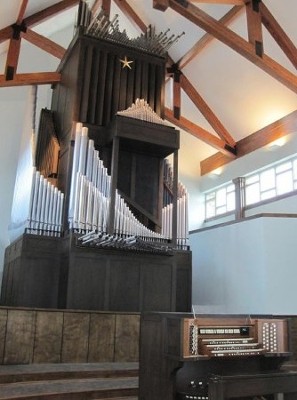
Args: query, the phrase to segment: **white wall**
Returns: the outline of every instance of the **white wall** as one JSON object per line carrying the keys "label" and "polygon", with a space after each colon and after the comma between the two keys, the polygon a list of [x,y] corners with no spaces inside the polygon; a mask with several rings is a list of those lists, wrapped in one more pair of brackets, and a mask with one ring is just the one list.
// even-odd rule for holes
{"label": "white wall", "polygon": [[[269,218],[265,217],[245,221],[194,233],[190,237],[190,243],[193,255],[193,303],[218,311],[230,313],[266,313],[297,314],[297,291],[295,285],[297,278],[296,260],[297,256],[297,241],[296,236],[297,218]],[[288,134],[286,145],[273,150],[263,149],[258,150],[225,166],[220,176],[206,175],[197,180],[196,185],[192,184],[196,189],[196,212],[195,221],[199,220],[196,228],[204,228],[221,223],[234,220],[234,216],[219,219],[207,224],[203,222],[204,218],[203,201],[203,191],[219,186],[239,176],[243,176],[265,166],[297,153],[297,133]],[[297,214],[297,195],[286,198],[253,208],[247,211],[246,216],[250,216],[262,213],[288,213]]]}
{"label": "white wall", "polygon": [[205,231],[191,235],[191,246],[193,253],[193,304],[208,306],[213,306],[223,312],[251,314],[256,313],[297,314],[297,292],[296,288],[297,276],[296,264],[297,248],[296,230],[297,226],[297,218],[258,218]]}

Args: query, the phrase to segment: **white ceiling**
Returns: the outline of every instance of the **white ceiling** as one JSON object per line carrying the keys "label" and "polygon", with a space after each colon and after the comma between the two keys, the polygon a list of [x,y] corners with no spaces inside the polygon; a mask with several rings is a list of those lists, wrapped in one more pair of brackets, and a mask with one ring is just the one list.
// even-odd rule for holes
{"label": "white ceiling", "polygon": [[[250,62],[220,42],[214,40],[189,64],[183,69],[184,73],[233,137],[237,141],[276,120],[297,109],[297,95],[272,78]],[[185,35],[169,51],[170,57],[177,62],[205,32],[169,8],[165,13],[152,8],[153,0],[127,0],[130,5],[145,23],[154,25],[159,32],[169,28],[172,34],[179,34],[185,30]],[[180,157],[181,173],[187,176],[199,173],[199,161],[216,152],[216,150],[190,135],[182,131]],[[270,10],[294,43],[297,45],[297,31],[296,26],[297,0],[262,0]],[[76,7],[39,25],[34,28],[37,32],[49,37],[56,37],[56,33],[68,27],[71,36],[74,26],[77,11]],[[1,0],[0,5],[0,29],[14,23],[22,0]],[[182,94],[182,115],[213,133],[213,130],[187,96]],[[288,69],[295,73],[295,69],[287,59],[268,33],[264,29],[264,51]],[[25,16],[29,16],[61,0],[29,0]],[[219,18],[229,10],[231,6],[195,4],[215,18]],[[136,28],[125,18],[117,7],[112,3],[112,14],[119,13],[121,27],[126,29],[131,38],[141,32]],[[230,28],[246,39],[247,33],[245,14],[241,14],[232,24]],[[4,65],[5,56],[8,46],[8,42],[0,44],[0,67]],[[166,91],[166,104],[171,105],[170,84]]]}

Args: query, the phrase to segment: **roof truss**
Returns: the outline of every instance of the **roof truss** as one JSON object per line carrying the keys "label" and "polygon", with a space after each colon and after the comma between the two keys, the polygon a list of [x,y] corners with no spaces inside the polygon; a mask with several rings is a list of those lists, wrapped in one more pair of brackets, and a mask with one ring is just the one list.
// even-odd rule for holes
{"label": "roof truss", "polygon": [[[164,11],[169,7],[206,31],[205,35],[177,62],[168,57],[168,67],[169,75],[173,80],[173,98],[174,104],[173,111],[165,109],[165,117],[174,124],[219,150],[220,156],[213,157],[221,163],[232,160],[236,155],[240,157],[249,146],[242,146],[242,141],[236,142],[182,71],[213,39],[219,40],[253,63],[297,94],[297,76],[263,53],[263,47],[262,24],[268,30],[295,68],[297,67],[297,52],[296,47],[261,0],[153,0],[153,6],[157,9]],[[22,38],[61,60],[66,50],[49,39],[36,33],[32,28],[36,25],[79,3],[79,0],[62,0],[57,3],[26,18],[24,16],[29,0],[22,0],[15,23],[0,30],[0,43],[9,39],[9,46],[6,63],[5,74],[0,76],[0,87],[9,86],[54,83],[60,81],[60,74],[55,72],[24,74],[17,74],[17,68]],[[207,131],[182,116],[181,91],[185,92],[214,130],[215,134]],[[146,25],[126,0],[112,0],[132,22],[144,33],[147,29]],[[221,19],[217,21],[198,7],[198,3],[221,4],[234,5]],[[248,31],[248,40],[245,40],[228,28],[229,24],[245,10],[246,12]],[[95,0],[92,9],[94,14],[101,6],[109,15],[111,6],[111,0]],[[213,162],[212,157],[204,163],[203,171],[207,170]],[[275,140],[275,133],[270,135],[265,134],[266,141]],[[251,135],[250,139],[246,138],[245,142],[254,140],[255,136]],[[217,168],[217,161],[215,161],[213,168]],[[296,113],[289,118],[296,118]]]}

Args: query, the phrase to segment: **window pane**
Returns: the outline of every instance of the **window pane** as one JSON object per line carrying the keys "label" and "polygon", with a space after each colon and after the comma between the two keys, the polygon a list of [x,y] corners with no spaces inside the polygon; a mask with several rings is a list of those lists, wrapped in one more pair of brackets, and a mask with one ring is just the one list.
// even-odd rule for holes
{"label": "window pane", "polygon": [[226,188],[222,188],[217,191],[216,200],[217,207],[219,207],[225,205],[226,205]]}
{"label": "window pane", "polygon": [[227,211],[231,211],[235,209],[235,194],[234,192],[227,194]]}
{"label": "window pane", "polygon": [[280,165],[276,167],[276,173],[284,172],[285,171],[292,168],[292,164],[291,162],[287,162],[285,163]]}
{"label": "window pane", "polygon": [[235,189],[235,185],[233,184],[226,187],[228,188],[226,189],[227,193],[229,193],[233,191],[234,193]]}
{"label": "window pane", "polygon": [[266,171],[265,171],[260,174],[260,189],[262,192],[273,188],[275,187],[275,173],[274,169],[270,169]]}
{"label": "window pane", "polygon": [[206,218],[210,218],[214,216],[215,216],[215,205],[214,201],[210,202],[207,202],[206,205]]}
{"label": "window pane", "polygon": [[274,189],[270,189],[272,190],[266,191],[261,193],[261,200],[265,200],[276,196],[276,190]]}
{"label": "window pane", "polygon": [[293,163],[293,172],[294,180],[297,179],[297,161],[296,159]]}
{"label": "window pane", "polygon": [[248,185],[255,183],[259,181],[259,175],[257,174],[258,175],[254,175],[250,177],[246,178],[245,184]]}
{"label": "window pane", "polygon": [[256,183],[247,187],[246,188],[246,205],[252,204],[260,201],[260,187],[259,183]]}
{"label": "window pane", "polygon": [[278,175],[277,176],[277,194],[281,194],[289,192],[293,190],[293,182],[292,171],[290,170]]}
{"label": "window pane", "polygon": [[220,214],[226,213],[226,206],[221,206],[223,207],[217,207],[217,215]]}
{"label": "window pane", "polygon": [[208,193],[204,196],[206,197],[206,201],[211,200],[215,198],[215,192],[210,192],[212,193]]}

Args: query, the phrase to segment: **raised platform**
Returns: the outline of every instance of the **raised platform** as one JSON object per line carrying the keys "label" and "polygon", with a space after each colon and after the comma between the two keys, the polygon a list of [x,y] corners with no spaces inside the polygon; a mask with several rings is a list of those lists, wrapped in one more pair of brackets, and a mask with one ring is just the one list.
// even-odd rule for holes
{"label": "raised platform", "polygon": [[45,308],[133,312],[154,311],[190,311],[191,305],[191,251],[173,251],[171,255],[129,251],[90,248],[80,246],[76,234],[71,233],[63,238],[27,234],[23,235],[6,249],[1,296],[1,306]]}
{"label": "raised platform", "polygon": [[80,364],[39,364],[2,366],[0,370],[0,400],[32,399],[45,400],[64,400],[111,399],[136,400],[138,395],[138,363],[95,363],[87,364],[84,363]]}

